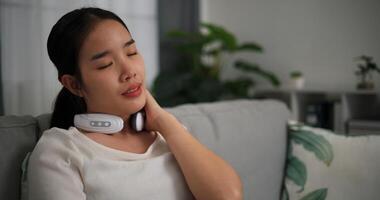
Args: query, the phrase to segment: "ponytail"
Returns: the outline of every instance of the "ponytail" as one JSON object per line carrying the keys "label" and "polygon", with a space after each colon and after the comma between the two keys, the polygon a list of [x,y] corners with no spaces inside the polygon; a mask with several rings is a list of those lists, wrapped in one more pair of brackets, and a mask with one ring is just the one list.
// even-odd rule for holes
{"label": "ponytail", "polygon": [[67,129],[71,126],[74,126],[73,120],[75,115],[78,114],[85,113],[86,111],[86,105],[84,99],[76,95],[72,94],[69,90],[64,87],[63,87],[57,96],[54,107],[54,112],[53,110],[50,126],[50,128],[55,127],[66,129]]}

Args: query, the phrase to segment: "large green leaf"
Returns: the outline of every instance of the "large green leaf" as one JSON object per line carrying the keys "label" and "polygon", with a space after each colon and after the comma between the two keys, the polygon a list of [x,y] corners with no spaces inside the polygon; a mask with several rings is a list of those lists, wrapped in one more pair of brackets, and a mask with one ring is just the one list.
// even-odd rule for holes
{"label": "large green leaf", "polygon": [[167,31],[166,35],[172,38],[179,38],[184,39],[184,38],[188,39],[192,37],[193,35],[193,34],[188,32],[177,30],[173,30],[168,32]]}
{"label": "large green leaf", "polygon": [[281,84],[279,80],[275,74],[269,71],[268,71],[261,69],[259,65],[251,63],[247,61],[241,60],[236,60],[234,67],[238,69],[247,72],[254,73],[263,77],[270,81],[274,86],[278,86]]}
{"label": "large green leaf", "polygon": [[176,39],[180,39],[184,41],[194,42],[198,41],[199,42],[209,42],[213,40],[215,38],[212,38],[207,35],[197,32],[189,32],[178,30],[171,30],[166,33],[166,35],[170,38]]}
{"label": "large green leaf", "polygon": [[283,187],[282,193],[281,200],[289,200],[289,195],[288,191],[286,187]]}
{"label": "large green leaf", "polygon": [[228,80],[224,82],[224,85],[227,90],[226,93],[231,94],[238,97],[243,98],[249,98],[249,93],[248,95],[249,89],[250,87],[254,86],[255,82],[250,78],[244,77],[240,77],[234,80]]}
{"label": "large green leaf", "polygon": [[259,52],[263,52],[263,48],[258,44],[252,42],[249,42],[242,44],[237,47],[236,51],[250,51]]}
{"label": "large green leaf", "polygon": [[331,144],[322,136],[316,134],[311,131],[302,129],[297,129],[299,130],[293,130],[290,135],[290,139],[296,143],[302,145],[305,149],[314,153],[317,158],[322,161],[328,166],[330,165],[333,159],[333,152]]}
{"label": "large green leaf", "polygon": [[217,39],[206,35],[204,35],[200,33],[196,32],[188,32],[177,30],[173,30],[168,32],[167,31],[167,36],[178,41],[179,42],[175,43],[175,47],[180,51],[190,54],[194,55],[195,54],[199,54],[199,56],[202,52],[202,48],[207,44]]}
{"label": "large green leaf", "polygon": [[307,179],[307,171],[305,166],[303,162],[301,161],[296,157],[292,156],[287,161],[286,177],[292,181],[297,185],[301,187],[300,191],[298,192],[302,192]]}
{"label": "large green leaf", "polygon": [[209,33],[208,34],[209,36],[218,40],[221,42],[222,42],[222,48],[226,50],[233,51],[237,48],[237,41],[234,35],[221,26],[216,25],[209,23],[201,23],[201,26],[207,29]]}
{"label": "large green leaf", "polygon": [[291,142],[288,142],[287,149],[287,158],[289,158],[293,156],[293,146]]}
{"label": "large green leaf", "polygon": [[208,102],[217,101],[222,93],[223,87],[219,81],[211,78],[197,77],[198,79],[197,83],[193,83],[193,87],[188,90],[187,91],[189,95],[196,102]]}
{"label": "large green leaf", "polygon": [[299,200],[325,200],[327,196],[328,190],[327,188],[324,188],[316,190],[312,192],[311,192]]}

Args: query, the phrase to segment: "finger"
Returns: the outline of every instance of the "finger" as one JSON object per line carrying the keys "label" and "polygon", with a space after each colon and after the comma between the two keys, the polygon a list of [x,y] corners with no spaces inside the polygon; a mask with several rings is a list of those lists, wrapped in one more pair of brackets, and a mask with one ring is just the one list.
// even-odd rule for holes
{"label": "finger", "polygon": [[157,130],[157,119],[164,116],[163,114],[163,110],[159,105],[151,94],[147,89],[145,89],[146,95],[146,104],[145,109],[147,120],[147,128],[150,130]]}
{"label": "finger", "polygon": [[146,93],[146,104],[145,109],[148,115],[150,115],[150,117],[154,117],[157,116],[158,112],[159,112],[161,107],[158,104],[155,100],[153,96],[151,94],[147,89],[145,89]]}
{"label": "finger", "polygon": [[145,89],[146,93],[147,103],[150,103],[151,106],[156,106],[160,107],[158,103],[154,98],[150,92],[148,91],[150,90]]}

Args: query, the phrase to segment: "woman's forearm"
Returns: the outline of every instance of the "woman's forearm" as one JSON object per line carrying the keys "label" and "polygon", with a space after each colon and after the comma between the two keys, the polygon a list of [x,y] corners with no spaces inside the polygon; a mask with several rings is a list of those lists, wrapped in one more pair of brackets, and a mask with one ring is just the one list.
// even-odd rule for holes
{"label": "woman's forearm", "polygon": [[230,165],[200,143],[189,133],[175,117],[171,115],[162,119],[158,122],[159,131],[166,140],[171,151],[174,155],[182,171],[190,189],[197,200],[211,200],[216,199],[220,200],[227,199],[229,200],[242,199],[242,185],[239,177]]}

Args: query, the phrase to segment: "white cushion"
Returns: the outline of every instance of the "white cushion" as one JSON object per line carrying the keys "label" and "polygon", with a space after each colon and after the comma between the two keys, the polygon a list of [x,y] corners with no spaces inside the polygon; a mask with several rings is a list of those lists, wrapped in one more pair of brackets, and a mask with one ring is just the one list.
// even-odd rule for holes
{"label": "white cushion", "polygon": [[329,167],[323,162],[316,158],[314,154],[307,150],[300,144],[293,143],[293,155],[305,164],[307,171],[307,179],[304,190],[298,194],[300,188],[287,178],[286,183],[289,193],[290,200],[298,200],[313,191],[323,188],[327,188],[327,199],[338,200],[369,200],[380,199],[380,136],[376,135],[348,137],[342,135],[338,135],[323,129],[308,127],[304,126],[303,129],[312,131],[314,133],[322,136],[331,144],[334,157]]}

